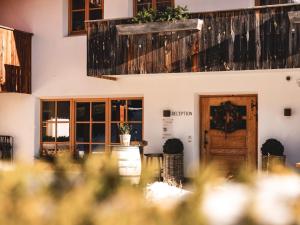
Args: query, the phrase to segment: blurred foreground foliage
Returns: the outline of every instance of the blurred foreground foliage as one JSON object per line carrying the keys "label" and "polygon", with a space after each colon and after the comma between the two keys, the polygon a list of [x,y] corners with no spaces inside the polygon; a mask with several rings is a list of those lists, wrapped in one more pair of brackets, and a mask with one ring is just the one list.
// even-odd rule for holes
{"label": "blurred foreground foliage", "polygon": [[[208,224],[217,225],[235,225],[268,224],[289,225],[300,224],[300,207],[299,200],[300,184],[298,175],[283,171],[263,178],[259,178],[253,174],[243,172],[238,175],[236,181],[229,181],[221,177],[213,167],[208,168],[200,173],[195,173],[195,178],[191,184],[192,193],[174,203],[174,199],[166,199],[156,202],[146,198],[147,184],[152,182],[151,173],[144,172],[139,185],[133,185],[119,176],[116,160],[105,157],[91,157],[83,164],[72,163],[66,156],[57,159],[55,163],[51,164],[38,163],[33,166],[19,165],[9,170],[1,170],[0,175],[0,224],[11,225],[107,225],[204,225]],[[282,187],[274,188],[280,197],[274,202],[274,195],[267,196],[272,192],[272,188],[265,193],[264,188],[280,184],[282,178],[287,183],[286,190],[278,191]],[[263,208],[259,208],[256,201],[270,201],[270,205],[281,204],[278,212],[267,205]],[[265,216],[274,217],[274,213],[281,213],[285,212],[281,216],[284,220],[274,224],[263,217]],[[265,183],[270,177],[275,178]],[[291,184],[295,186],[288,189]],[[284,193],[288,194],[284,199]]]}

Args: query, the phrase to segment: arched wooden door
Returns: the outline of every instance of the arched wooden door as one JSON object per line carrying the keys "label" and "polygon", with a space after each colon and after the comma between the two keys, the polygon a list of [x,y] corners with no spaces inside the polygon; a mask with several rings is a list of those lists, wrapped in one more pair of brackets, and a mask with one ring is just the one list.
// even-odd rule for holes
{"label": "arched wooden door", "polygon": [[200,150],[201,164],[205,166],[211,163],[215,163],[224,173],[233,174],[237,172],[239,168],[244,166],[251,169],[257,169],[257,95],[244,95],[242,96],[200,96]]}

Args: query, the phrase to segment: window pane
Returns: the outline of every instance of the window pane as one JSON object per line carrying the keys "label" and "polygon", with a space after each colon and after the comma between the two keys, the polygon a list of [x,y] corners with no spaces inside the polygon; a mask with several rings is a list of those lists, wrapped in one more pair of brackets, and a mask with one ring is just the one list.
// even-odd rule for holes
{"label": "window pane", "polygon": [[70,127],[69,123],[57,123],[57,142],[69,142],[70,138]]}
{"label": "window pane", "polygon": [[105,145],[101,144],[96,144],[92,145],[92,152],[95,153],[104,153],[105,151]]}
{"label": "window pane", "polygon": [[67,144],[58,144],[57,147],[57,152],[58,154],[62,153],[66,153],[70,152],[70,146]]}
{"label": "window pane", "polygon": [[56,154],[55,144],[43,144],[42,147],[42,155],[45,156],[55,156]]}
{"label": "window pane", "polygon": [[131,124],[132,131],[131,132],[131,141],[142,141],[143,137],[142,139],[142,124]]}
{"label": "window pane", "polygon": [[91,8],[89,9],[102,8],[102,0],[94,0],[90,1],[89,7]]}
{"label": "window pane", "polygon": [[105,120],[105,103],[103,102],[99,102],[95,103],[92,103],[92,119],[93,121],[104,122]]}
{"label": "window pane", "polygon": [[104,143],[105,141],[105,124],[93,124],[92,127],[92,142],[100,143]]}
{"label": "window pane", "polygon": [[75,10],[81,9],[85,9],[85,0],[72,0],[72,9]]}
{"label": "window pane", "polygon": [[94,10],[90,10],[89,19],[92,20],[97,20],[102,19],[102,11],[101,9],[98,9]]}
{"label": "window pane", "polygon": [[159,11],[163,11],[167,9],[168,7],[172,7],[172,3],[171,0],[157,0],[157,10]]}
{"label": "window pane", "polygon": [[69,122],[70,118],[70,102],[68,101],[64,101],[66,102],[57,102],[57,121],[60,122]]}
{"label": "window pane", "polygon": [[142,100],[129,100],[128,103],[128,121],[142,121],[143,107]]}
{"label": "window pane", "polygon": [[118,125],[116,124],[111,124],[111,143],[120,143],[119,134]]}
{"label": "window pane", "polygon": [[56,131],[56,127],[55,123],[49,123],[45,124],[44,122],[42,129],[42,141],[45,142],[55,142]]}
{"label": "window pane", "polygon": [[89,145],[87,144],[83,144],[85,145],[79,144],[81,145],[76,145],[76,153],[79,158],[84,158],[89,152]]}
{"label": "window pane", "polygon": [[142,10],[153,8],[152,4],[152,0],[137,0],[137,12],[144,11]]}
{"label": "window pane", "polygon": [[112,102],[111,100],[111,120],[114,121],[121,121],[121,122],[125,121],[126,117],[126,101],[122,100],[121,101],[117,100],[113,100]]}
{"label": "window pane", "polygon": [[55,102],[53,101],[49,102],[42,102],[42,111],[43,109],[42,116],[42,121],[45,122],[52,122],[50,121],[54,122],[55,120]]}
{"label": "window pane", "polygon": [[90,103],[77,103],[76,108],[76,120],[79,121],[90,121]]}
{"label": "window pane", "polygon": [[85,13],[84,11],[80,11],[78,12],[72,12],[72,30],[75,31],[81,31],[85,30],[85,22],[84,24],[85,18]]}
{"label": "window pane", "polygon": [[89,142],[90,140],[90,125],[88,124],[77,124],[76,127],[76,141],[79,142]]}

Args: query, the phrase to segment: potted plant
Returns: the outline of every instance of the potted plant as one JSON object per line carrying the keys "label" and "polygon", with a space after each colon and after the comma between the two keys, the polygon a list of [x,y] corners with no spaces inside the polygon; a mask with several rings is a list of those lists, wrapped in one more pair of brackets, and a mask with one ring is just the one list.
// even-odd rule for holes
{"label": "potted plant", "polygon": [[280,165],[284,166],[285,165],[286,157],[283,153],[284,153],[284,147],[278,140],[274,139],[268,139],[262,146],[261,150],[262,154],[262,168],[264,171],[268,171],[273,168],[272,167],[276,165]]}
{"label": "potted plant", "polygon": [[168,182],[173,181],[177,183],[181,183],[182,182],[184,177],[184,173],[183,168],[184,170],[183,163],[184,159],[183,154],[184,146],[180,139],[173,138],[175,139],[170,139],[166,141],[163,147],[164,158],[163,169],[163,177],[165,182]]}
{"label": "potted plant", "polygon": [[126,146],[130,146],[131,134],[131,128],[129,124],[127,123],[121,123],[118,125],[120,137],[120,144]]}
{"label": "potted plant", "polygon": [[152,33],[167,32],[171,32],[187,30],[201,30],[202,25],[203,21],[199,19],[189,19],[189,15],[187,11],[187,7],[178,6],[174,8],[170,7],[163,11],[157,11],[153,9],[149,9],[139,12],[136,17],[133,18],[132,23],[134,24],[127,24],[117,25],[116,28],[118,32],[118,35],[132,35]]}

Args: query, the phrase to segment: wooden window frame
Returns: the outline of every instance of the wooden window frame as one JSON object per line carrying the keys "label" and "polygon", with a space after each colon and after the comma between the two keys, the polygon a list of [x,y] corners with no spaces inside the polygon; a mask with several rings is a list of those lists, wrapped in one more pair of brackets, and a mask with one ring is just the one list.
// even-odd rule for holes
{"label": "wooden window frame", "polygon": [[[99,98],[101,99],[78,99],[74,100],[74,112],[72,112],[74,116],[74,123],[72,124],[75,132],[74,133],[74,153],[76,150],[76,146],[79,145],[89,145],[89,153],[92,153],[92,145],[96,145],[97,144],[106,146],[109,142],[108,129],[108,121],[109,115],[108,117],[109,112],[108,103],[109,99],[103,99]],[[77,111],[76,109],[77,103],[89,103],[90,105],[90,120],[88,121],[77,121]],[[103,121],[93,121],[92,116],[92,107],[93,103],[105,103],[105,120]],[[93,124],[104,124],[105,126],[105,141],[103,142],[93,142],[92,137],[92,132]],[[89,142],[77,142],[76,138],[77,134],[77,124],[89,124]]]}
{"label": "wooden window frame", "polygon": [[[51,145],[52,143],[55,147],[55,151],[57,155],[58,150],[57,146],[60,145],[69,145],[69,150],[72,150],[72,136],[73,138],[72,123],[73,117],[71,111],[72,113],[72,106],[73,108],[72,101],[69,99],[43,99],[42,101],[41,99],[40,110],[40,153],[42,156],[43,152],[43,144],[47,145]],[[69,122],[57,122],[57,103],[60,102],[69,102],[70,104],[70,118]],[[54,102],[55,104],[55,122],[44,122],[43,119],[43,102]],[[69,141],[63,142],[58,142],[57,139],[57,124],[62,124],[64,123],[68,123],[69,125]],[[55,141],[53,142],[47,141],[43,141],[43,125],[46,124],[55,124]]]}
{"label": "wooden window frame", "polygon": [[[137,14],[137,0],[133,0],[133,13],[135,17]],[[155,9],[157,8],[157,0],[151,0],[152,2],[152,8]],[[171,0],[171,4],[173,8],[175,5],[175,0]]]}
{"label": "wooden window frame", "polygon": [[[132,97],[126,98],[127,97],[123,98],[110,98],[109,101],[109,144],[120,144],[118,143],[112,143],[111,140],[111,125],[114,124],[118,124],[123,121],[113,121],[111,117],[111,111],[112,101],[126,101],[126,112],[125,121],[123,122],[130,124],[142,124],[142,140],[144,137],[144,98],[140,97]],[[128,106],[127,101],[131,101],[129,100],[141,100],[142,102],[142,121],[128,121]]]}
{"label": "wooden window frame", "polygon": [[[72,0],[68,0],[68,33],[70,36],[73,35],[82,35],[86,34],[86,29],[79,31],[74,31],[72,25],[73,20],[72,19],[72,11],[73,13],[72,6]],[[85,0],[85,10],[84,8],[85,16],[85,21],[88,21],[89,19],[90,13],[89,0]],[[104,17],[104,0],[101,0],[101,4],[102,6],[101,10],[102,14],[102,20]]]}
{"label": "wooden window frame", "polygon": [[[106,107],[105,111],[106,113],[105,118],[105,122],[98,122],[101,123],[105,123],[105,143],[100,143],[106,146],[112,144],[119,144],[117,143],[111,143],[111,123],[118,123],[118,121],[111,121],[111,102],[115,100],[126,101],[126,106],[128,101],[133,100],[142,100],[142,121],[128,121],[128,112],[126,115],[126,122],[130,124],[142,124],[142,139],[144,139],[144,97],[119,97],[121,98],[115,97],[117,98],[69,98],[63,99],[65,98],[49,99],[45,98],[40,100],[40,154],[42,157],[43,151],[43,144],[51,144],[55,145],[55,150],[57,154],[57,144],[68,144],[70,147],[70,152],[75,155],[76,151],[76,144],[89,144],[89,153],[92,149],[92,144],[98,144],[93,142],[92,141],[92,133],[91,131],[93,123],[99,123],[92,121],[91,112],[92,114],[92,108],[90,108],[90,121],[88,122],[90,125],[90,139],[89,143],[76,142],[76,123],[77,125],[76,116],[76,103],[85,102],[90,103],[90,107],[94,102],[104,102]],[[55,102],[56,107],[55,108],[57,114],[57,102],[70,102],[70,123],[69,121],[70,129],[70,136],[69,142],[57,142],[55,139],[55,142],[44,142],[43,139],[43,102]],[[127,106],[126,108],[126,112],[128,110]],[[83,121],[78,123],[84,123]]]}

